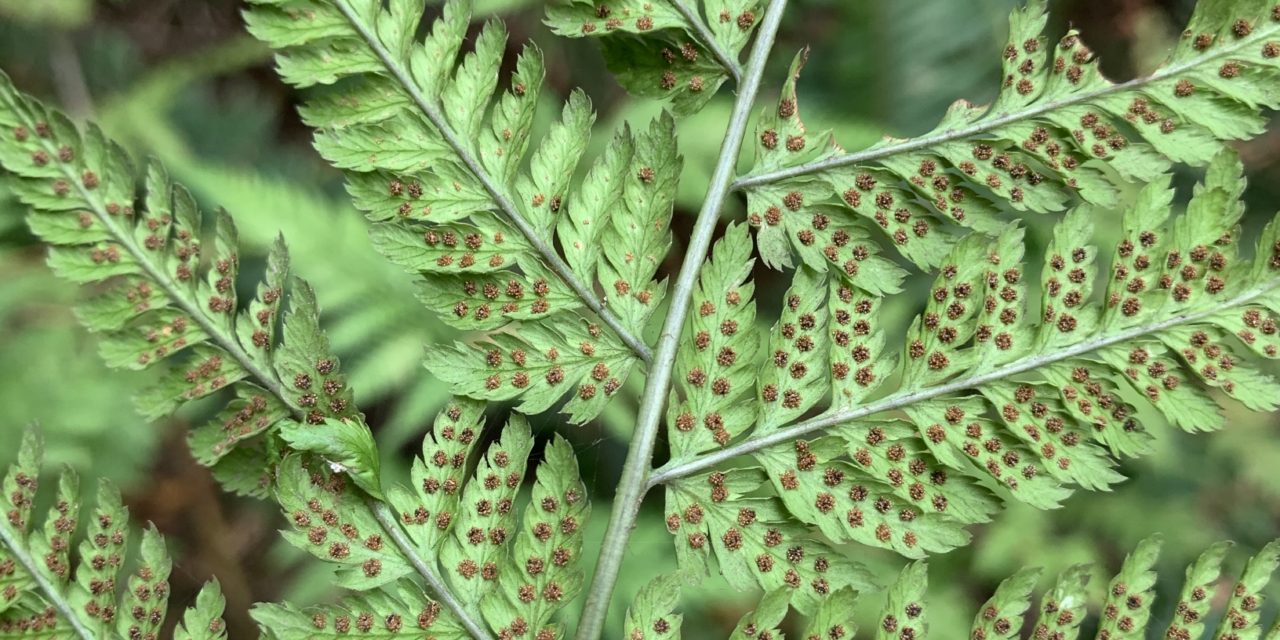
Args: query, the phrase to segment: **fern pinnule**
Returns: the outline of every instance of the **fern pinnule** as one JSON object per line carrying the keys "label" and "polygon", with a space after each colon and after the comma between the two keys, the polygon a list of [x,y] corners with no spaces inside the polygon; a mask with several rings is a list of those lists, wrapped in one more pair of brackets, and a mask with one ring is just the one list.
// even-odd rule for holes
{"label": "fern pinnule", "polygon": [[624,637],[631,638],[653,638],[657,640],[680,637],[683,616],[673,612],[679,600],[682,577],[677,574],[663,574],[654,578],[641,589],[627,610]]}
{"label": "fern pinnule", "polygon": [[[486,595],[483,606],[487,621],[500,633],[505,629],[514,631],[521,624],[540,630],[554,629],[556,633],[564,634],[563,625],[552,625],[554,615],[582,591],[584,579],[582,564],[575,559],[582,555],[585,529],[590,511],[587,490],[580,477],[573,448],[567,440],[557,437],[544,448],[543,461],[538,467],[528,506],[509,552],[513,567],[506,569],[498,580],[501,597]],[[495,453],[489,460],[495,464],[499,462]]]}
{"label": "fern pinnule", "polygon": [[1128,637],[1141,638],[1143,634],[1140,630],[1147,628],[1150,618],[1157,577],[1154,567],[1162,547],[1162,539],[1157,536],[1142,541],[1126,558],[1119,573],[1107,585],[1103,607],[1104,614],[1099,621],[1099,634],[1120,639]]}
{"label": "fern pinnule", "polygon": [[[79,638],[86,640],[103,637],[156,638],[167,614],[171,563],[161,536],[153,527],[146,528],[136,551],[138,558],[131,574],[122,575],[130,549],[128,513],[116,488],[105,482],[100,484],[95,507],[85,526],[86,535],[73,559],[71,548],[80,516],[79,479],[69,470],[61,476],[52,506],[41,527],[34,526],[33,507],[37,497],[40,470],[43,460],[42,443],[35,431],[28,431],[20,446],[17,460],[9,469],[3,482],[5,518],[0,522],[0,633],[8,637]],[[202,589],[194,609],[188,610],[188,620],[199,620],[201,626],[192,637],[225,638],[225,624],[221,621],[222,605],[214,582]]]}
{"label": "fern pinnule", "polygon": [[[325,282],[316,292],[318,304],[324,309],[323,322],[334,353],[340,357],[347,382],[357,392],[356,399],[361,406],[395,404],[391,414],[386,416],[380,436],[382,446],[395,448],[415,438],[450,396],[431,378],[413,375],[421,369],[420,345],[438,341],[451,333],[446,327],[422,321],[422,306],[414,299],[415,289],[410,280],[368,244],[348,241],[369,234],[369,225],[346,198],[318,193],[302,182],[259,175],[251,170],[172,152],[164,159],[169,172],[203,201],[216,202],[234,213],[243,255],[266,255],[280,234],[288,238],[291,271],[312,282]],[[371,298],[379,301],[376,306],[367,303]]]}
{"label": "fern pinnule", "polygon": [[750,243],[747,228],[742,225],[731,225],[725,231],[723,240],[714,246],[712,255],[703,268],[695,295],[700,303],[685,325],[682,341],[688,347],[680,351],[673,372],[675,389],[668,408],[670,446],[677,457],[724,445],[743,434],[745,427],[754,422],[757,409],[754,402],[743,401],[750,397],[756,373],[759,341],[752,331],[756,323],[754,284],[747,280],[754,262],[750,257]]}
{"label": "fern pinnule", "polygon": [[1013,640],[1021,637],[1021,632],[1031,608],[1031,597],[1042,573],[1041,569],[1024,569],[1001,581],[993,595],[983,605],[975,616],[971,628],[971,636],[976,637],[984,637],[990,640]]}
{"label": "fern pinnule", "polygon": [[620,83],[632,94],[667,101],[676,115],[687,115],[702,109],[727,80],[742,81],[742,70],[738,57],[759,24],[763,3],[757,0],[666,0],[662,2],[583,0],[558,0],[547,5],[544,22],[556,33],[566,37],[592,37],[601,41],[606,62]]}
{"label": "fern pinnule", "polygon": [[[303,13],[274,2],[258,2],[246,15],[251,32],[282,51],[276,59],[283,79],[300,87],[343,80],[334,93],[363,101],[362,113],[353,116],[336,97],[321,99],[303,110],[304,119],[318,128],[316,148],[335,165],[348,171],[348,186],[358,205],[374,220],[377,247],[423,277],[422,300],[446,321],[468,330],[491,332],[520,323],[520,334],[494,334],[493,341],[432,352],[426,364],[461,393],[483,399],[520,399],[522,411],[539,413],[577,387],[564,409],[576,423],[596,417],[637,363],[649,359],[649,348],[639,336],[662,296],[662,285],[651,280],[670,239],[668,227],[678,165],[670,120],[659,120],[648,133],[634,139],[624,130],[576,190],[570,182],[582,158],[593,119],[587,99],[576,93],[566,102],[562,119],[530,154],[532,119],[544,72],[540,51],[527,47],[517,59],[509,91],[499,93],[497,83],[506,37],[501,25],[491,23],[477,37],[474,49],[455,66],[470,17],[467,2],[449,2],[424,42],[411,38],[423,10],[420,2],[385,7],[376,2],[339,0],[310,4]],[[637,245],[629,244],[636,234],[623,235],[624,244],[604,243],[643,257],[624,261],[605,251],[603,261],[594,259],[608,235],[610,210],[620,188],[651,233]],[[580,210],[593,225],[562,224],[563,212]],[[612,295],[600,300],[592,289],[597,279]],[[554,246],[558,227],[567,258],[561,258]],[[502,367],[476,379],[500,358]]]}
{"label": "fern pinnule", "polygon": [[206,583],[198,594],[194,605],[187,609],[182,620],[174,631],[174,640],[225,640],[227,636],[225,623],[220,619],[225,606],[225,599],[222,594],[220,585],[215,578]]}
{"label": "fern pinnule", "polygon": [[789,596],[783,588],[766,593],[754,610],[748,613],[741,618],[729,637],[734,640],[745,640],[762,634],[766,637],[782,636],[782,632],[780,628],[789,610]]}
{"label": "fern pinnule", "polygon": [[667,529],[674,535],[677,560],[682,569],[694,576],[708,574],[713,556],[728,583],[737,589],[783,590],[789,592],[795,608],[811,615],[831,592],[847,586],[860,591],[873,590],[875,582],[868,571],[800,524],[775,497],[755,497],[769,479],[760,469],[732,469],[684,479],[670,484],[666,489]]}
{"label": "fern pinnule", "polygon": [[380,589],[355,595],[339,604],[310,608],[304,611],[289,604],[259,604],[252,611],[253,617],[270,636],[282,640],[314,640],[350,637],[353,633],[376,634],[387,636],[418,632],[428,634],[433,638],[467,640],[473,637],[451,618],[444,614],[438,604],[425,598],[421,590],[410,581],[402,581]]}

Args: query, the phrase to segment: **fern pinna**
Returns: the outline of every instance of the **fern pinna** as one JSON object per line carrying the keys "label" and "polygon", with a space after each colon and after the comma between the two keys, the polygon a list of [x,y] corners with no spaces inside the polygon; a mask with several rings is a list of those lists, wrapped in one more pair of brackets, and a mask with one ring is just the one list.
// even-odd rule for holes
{"label": "fern pinna", "polygon": [[[43,443],[30,431],[20,445],[17,460],[4,476],[2,506],[6,515],[0,523],[0,538],[5,546],[0,552],[0,636],[16,638],[156,638],[163,623],[170,594],[168,579],[172,566],[161,535],[153,528],[144,529],[132,573],[124,574],[126,556],[129,552],[129,519],[118,490],[104,482],[99,486],[94,510],[85,520],[85,538],[74,552],[72,548],[81,515],[79,480],[72,470],[65,471],[58,482],[54,500],[40,527],[34,525]],[[172,636],[182,640],[221,640],[228,637],[221,617],[224,601],[217,581],[206,584]]]}
{"label": "fern pinna", "polygon": [[[456,395],[430,428],[407,480],[384,479],[375,443],[323,335],[311,286],[290,277],[284,239],[275,245],[254,299],[237,299],[238,247],[230,213],[206,218],[157,165],[142,171],[95,127],[81,128],[0,79],[0,158],[57,273],[98,290],[78,310],[112,366],[170,368],[137,403],[149,419],[215,394],[226,407],[188,438],[194,454],[230,490],[279,502],[290,542],[331,565],[348,598],[320,608],[266,602],[252,612],[266,637],[562,638],[571,631],[566,605],[585,594],[575,633],[583,640],[601,637],[627,541],[649,488],[663,487],[665,520],[682,571],[654,578],[625,614],[626,638],[678,637],[678,594],[717,570],[731,586],[765,593],[732,637],[773,638],[791,609],[808,619],[804,638],[852,638],[854,593],[877,589],[875,577],[849,554],[846,542],[890,549],[913,560],[961,546],[1010,499],[1053,509],[1078,488],[1105,490],[1122,480],[1115,461],[1149,451],[1159,417],[1188,432],[1221,428],[1218,402],[1227,396],[1257,411],[1274,411],[1280,388],[1257,360],[1277,358],[1280,227],[1274,222],[1249,242],[1241,231],[1243,166],[1227,143],[1260,134],[1279,87],[1280,7],[1252,0],[1202,0],[1169,60],[1150,75],[1119,84],[1106,80],[1077,32],[1050,43],[1044,2],[1032,1],[1012,15],[998,98],[986,108],[959,101],[930,134],[845,152],[830,132],[809,133],[800,117],[796,83],[809,52],[796,55],[777,102],[752,116],[786,0],[553,1],[545,21],[560,36],[593,38],[630,92],[667,101],[671,110],[646,124],[618,129],[598,157],[585,158],[595,118],[586,95],[572,92],[544,136],[532,136],[545,68],[539,50],[528,46],[511,62],[502,24],[488,23],[469,40],[469,4],[451,0],[428,21],[423,0],[250,0],[247,29],[275,49],[280,77],[300,89],[329,84],[300,110],[321,155],[345,173],[349,195],[372,221],[371,242],[392,262],[418,275],[423,305],[467,335],[457,344],[426,345],[426,367]],[[118,602],[103,570],[121,565],[93,547],[123,547],[123,514],[109,491],[85,547],[72,586],[67,552],[75,511],[73,483],[66,483],[44,534],[30,534],[35,440],[7,482],[0,634],[101,638],[117,617],[124,637],[144,637],[161,623],[134,602],[145,583]],[[589,502],[572,447],[559,436],[539,446],[523,416],[557,408],[575,425],[597,418],[632,375],[644,377],[631,444],[590,587],[581,564]],[[674,279],[660,278],[683,161],[675,143],[677,118],[700,110],[727,83],[736,87],[723,145]],[[1076,638],[1087,610],[1084,569],[1064,573],[1028,618],[1035,572],[1010,577],[976,616],[971,638],[1041,637]],[[1151,618],[1157,539],[1142,542],[1106,590],[1099,638],[1142,638]],[[1229,596],[1215,638],[1260,637],[1260,592],[1278,562],[1274,543],[1253,559]],[[876,637],[918,639],[926,633],[925,565],[913,562],[889,590]],[[1201,635],[1226,547],[1218,545],[1193,565],[1166,638]],[[767,338],[758,337],[753,248],[764,265],[793,274]],[[901,294],[914,270],[934,278],[920,313],[901,336],[880,314],[888,297]],[[1020,214],[1056,216],[1044,256],[1027,256]],[[216,586],[187,617],[190,637],[218,637]],[[1179,212],[1169,171],[1178,163],[1203,168],[1203,178]],[[146,534],[138,580],[162,581],[166,562],[158,536]],[[504,427],[485,429],[485,401],[515,405]],[[1100,249],[1095,225],[1119,211],[1120,239]],[[746,213],[715,238],[721,211],[740,192]],[[744,144],[755,150],[751,170],[734,175]],[[671,459],[653,467],[660,434]]]}

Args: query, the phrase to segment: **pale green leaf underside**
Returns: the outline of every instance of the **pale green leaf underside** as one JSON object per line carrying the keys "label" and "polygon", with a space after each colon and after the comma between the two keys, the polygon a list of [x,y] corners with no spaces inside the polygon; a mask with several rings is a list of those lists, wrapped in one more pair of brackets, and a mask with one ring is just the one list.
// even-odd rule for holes
{"label": "pale green leaf underside", "polygon": [[[86,516],[87,535],[74,552],[71,548],[81,514],[79,484],[72,471],[63,473],[47,514],[33,514],[33,504],[39,499],[39,474],[43,459],[42,441],[33,429],[25,434],[16,461],[3,477],[3,507],[7,517],[0,521],[0,594],[0,635],[7,637],[77,638],[84,640],[112,637],[156,637],[162,626],[168,609],[170,561],[163,539],[153,527],[144,528],[139,544],[129,545],[129,517],[116,488],[105,482],[99,485],[94,511]],[[179,637],[220,638],[223,602],[217,592],[217,583],[209,583],[187,616],[188,629],[197,619],[202,627],[193,634]],[[125,572],[124,559],[130,553],[137,554],[130,573]]]}

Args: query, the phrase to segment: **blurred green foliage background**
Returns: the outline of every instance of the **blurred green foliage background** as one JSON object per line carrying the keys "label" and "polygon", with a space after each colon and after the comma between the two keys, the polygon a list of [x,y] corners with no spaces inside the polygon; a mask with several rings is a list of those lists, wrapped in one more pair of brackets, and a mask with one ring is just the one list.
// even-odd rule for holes
{"label": "blurred green foliage background", "polygon": [[[208,207],[227,207],[240,227],[246,271],[253,270],[278,232],[288,238],[298,274],[315,283],[329,335],[346,364],[392,475],[402,470],[445,393],[420,365],[422,346],[451,336],[415,300],[409,277],[377,256],[366,239],[364,219],[346,201],[339,176],[316,155],[294,109],[302,98],[276,81],[267,52],[244,33],[235,0],[0,0],[0,65],[20,86],[81,118],[94,119],[141,158],[156,157]],[[216,574],[227,591],[232,638],[255,636],[245,612],[252,602],[285,598],[304,603],[330,597],[324,572],[275,538],[278,514],[270,504],[228,497],[185,451],[184,428],[207,417],[199,405],[170,420],[148,425],[135,416],[128,397],[147,382],[147,374],[108,372],[96,356],[94,339],[78,327],[70,306],[83,294],[53,277],[0,181],[0,463],[7,464],[26,425],[39,423],[48,443],[49,462],[121,483],[136,522],[156,521],[176,557],[173,606],[184,606],[202,580]],[[1251,552],[1280,533],[1280,422],[1233,408],[1224,433],[1195,437],[1165,428],[1155,455],[1122,466],[1130,480],[1109,494],[1075,496],[1063,509],[1046,513],[1016,506],[976,533],[972,547],[931,560],[934,637],[956,637],[1001,578],[1024,565],[1044,566],[1049,574],[1084,561],[1113,571],[1136,540],[1158,531],[1166,537],[1163,602],[1173,601],[1183,566],[1213,540],[1232,539]],[[813,49],[800,89],[807,120],[814,129],[833,127],[844,146],[857,149],[885,134],[905,136],[930,130],[952,99],[986,102],[998,86],[998,57],[1013,0],[794,0],[776,49],[768,85],[776,89],[794,50]],[[1190,12],[1193,0],[1061,0],[1051,3],[1059,29],[1080,27],[1112,77],[1124,78],[1154,67]],[[477,12],[506,20],[516,45],[530,39],[546,53],[550,94],[543,117],[575,86],[591,95],[606,131],[623,121],[643,122],[661,107],[628,98],[609,76],[591,42],[558,40],[540,28],[541,1],[477,0]],[[638,384],[594,425],[576,430],[545,416],[536,423],[544,434],[555,428],[574,441],[586,481],[595,491],[596,530],[587,540],[598,542],[627,443]],[[724,97],[679,127],[685,167],[675,223],[676,245],[665,269],[673,272],[717,152],[730,101]],[[758,594],[729,594],[715,578],[684,598],[686,638],[723,637]],[[618,603],[674,561],[655,492],[631,546]],[[1272,133],[1240,147],[1252,182],[1248,197],[1254,220],[1267,219],[1280,203],[1280,134]],[[782,273],[757,273],[764,325],[787,282]],[[860,548],[849,548],[888,582],[903,563],[898,558]],[[886,311],[904,319],[917,312],[927,279],[921,278]],[[1052,220],[1028,220],[1030,242],[1043,246]],[[862,607],[873,612],[880,598],[867,596]],[[506,408],[492,407],[491,428]]]}

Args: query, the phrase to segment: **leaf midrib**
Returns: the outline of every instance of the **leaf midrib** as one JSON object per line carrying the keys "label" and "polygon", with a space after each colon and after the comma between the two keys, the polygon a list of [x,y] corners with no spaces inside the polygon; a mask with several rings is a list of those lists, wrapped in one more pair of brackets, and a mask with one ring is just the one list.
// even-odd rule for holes
{"label": "leaf midrib", "polygon": [[1226,309],[1238,308],[1266,295],[1280,286],[1280,277],[1275,277],[1232,298],[1200,311],[1177,314],[1158,321],[1134,326],[1115,333],[1098,335],[1050,354],[1036,354],[1017,359],[990,371],[957,379],[939,386],[900,391],[868,404],[855,408],[830,412],[777,431],[751,437],[736,445],[681,462],[674,461],[654,472],[649,481],[650,487],[670,482],[715,467],[736,457],[749,454],[768,447],[792,441],[812,433],[872,415],[901,408],[956,392],[974,388],[1131,340],[1178,326],[1195,323],[1221,313]]}

